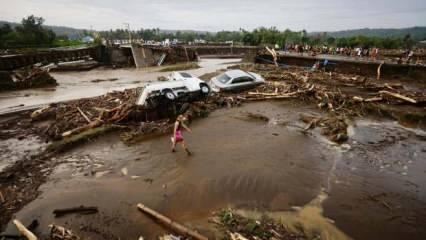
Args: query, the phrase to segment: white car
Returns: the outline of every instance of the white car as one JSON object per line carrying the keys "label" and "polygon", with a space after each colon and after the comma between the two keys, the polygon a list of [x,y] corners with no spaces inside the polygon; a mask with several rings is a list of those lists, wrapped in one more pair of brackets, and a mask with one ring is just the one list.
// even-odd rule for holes
{"label": "white car", "polygon": [[231,70],[212,78],[208,83],[212,91],[216,92],[225,91],[241,90],[244,89],[251,88],[264,83],[265,81],[263,77],[258,74],[251,72],[247,72],[240,70]]}
{"label": "white car", "polygon": [[194,76],[188,73],[184,72],[172,72],[168,77],[168,81],[155,83],[146,85],[143,89],[137,100],[136,104],[140,106],[151,107],[156,107],[160,103],[166,101],[175,101],[181,98],[186,98],[189,100],[196,98],[202,97],[206,97],[210,92],[210,87],[205,82]]}

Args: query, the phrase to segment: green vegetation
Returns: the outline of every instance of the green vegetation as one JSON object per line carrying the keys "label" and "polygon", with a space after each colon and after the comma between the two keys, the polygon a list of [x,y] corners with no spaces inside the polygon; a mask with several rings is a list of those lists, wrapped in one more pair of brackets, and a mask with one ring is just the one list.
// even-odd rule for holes
{"label": "green vegetation", "polygon": [[0,28],[0,47],[4,48],[11,46],[28,46],[49,45],[53,44],[53,43],[56,38],[56,34],[51,30],[46,29],[42,26],[44,19],[40,17],[36,17],[32,15],[22,20],[22,24],[17,26],[13,29],[10,25],[6,24]]}
{"label": "green vegetation", "polygon": [[32,15],[22,19],[21,24],[14,24],[14,27],[10,24],[7,23],[0,25],[0,49],[11,48],[33,48],[56,47],[69,46],[80,45],[83,43],[78,40],[71,40],[65,35],[61,36],[57,36],[52,30],[43,26],[44,20],[42,17],[37,17]]}
{"label": "green vegetation", "polygon": [[[376,35],[373,30],[368,30],[369,34],[362,35],[363,32],[358,30],[351,31],[347,31],[347,34],[329,33],[309,33],[305,31],[292,31],[288,29],[281,31],[274,27],[268,28],[262,27],[249,31],[242,29],[238,31],[221,31],[216,33],[189,31],[163,31],[159,29],[143,29],[135,31],[131,31],[132,38],[137,38],[147,40],[162,41],[166,39],[177,39],[183,42],[189,42],[200,39],[210,42],[221,42],[232,41],[237,44],[252,45],[257,45],[278,44],[280,48],[287,44],[307,44],[316,46],[325,44],[329,46],[346,47],[353,47],[357,46],[370,47],[376,47],[389,49],[400,48],[410,48],[417,42],[426,39],[426,28],[420,27],[402,30],[395,29],[383,30],[377,30]],[[122,29],[99,32],[100,36],[107,39],[128,39],[129,35],[129,31]],[[354,35],[359,32],[361,35]]]}
{"label": "green vegetation", "polygon": [[[308,44],[314,46],[324,45],[342,47],[354,47],[358,46],[369,47],[376,47],[389,49],[402,48],[411,48],[415,43],[426,39],[426,27],[418,27],[399,29],[362,29],[333,32],[309,33],[305,30],[299,31],[292,31],[288,29],[281,31],[274,27],[269,28],[261,27],[250,31],[240,29],[237,31],[221,31],[214,33],[203,31],[180,31],[160,30],[159,28],[147,29],[142,29],[130,32],[131,38],[158,41],[162,41],[166,39],[177,39],[182,42],[192,42],[195,40],[203,40],[209,42],[223,42],[232,41],[236,44],[251,45],[277,45],[281,48],[286,44]],[[52,26],[43,26],[44,18],[32,16],[22,19],[21,24],[2,22],[0,20],[0,49],[9,48],[31,48],[54,47],[72,46],[84,44],[79,40],[70,40],[73,39],[78,39],[84,36],[92,36],[95,40],[94,44],[101,44],[102,38],[112,40],[129,38],[129,32],[124,29],[120,29],[105,31],[101,31],[95,34],[86,30],[82,30],[64,27]]]}

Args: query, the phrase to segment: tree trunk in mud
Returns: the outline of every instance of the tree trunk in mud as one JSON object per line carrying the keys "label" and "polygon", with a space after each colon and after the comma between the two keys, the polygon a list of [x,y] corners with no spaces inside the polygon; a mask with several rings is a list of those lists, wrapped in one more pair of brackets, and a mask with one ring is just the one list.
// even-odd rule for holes
{"label": "tree trunk in mud", "polygon": [[19,220],[15,219],[13,222],[21,234],[25,236],[28,240],[37,240],[38,238],[22,224]]}
{"label": "tree trunk in mud", "polygon": [[151,209],[140,203],[137,206],[139,210],[153,217],[157,220],[159,221],[166,226],[170,228],[180,234],[192,237],[193,238],[199,240],[208,240],[208,238],[182,225],[159,213],[152,209]]}

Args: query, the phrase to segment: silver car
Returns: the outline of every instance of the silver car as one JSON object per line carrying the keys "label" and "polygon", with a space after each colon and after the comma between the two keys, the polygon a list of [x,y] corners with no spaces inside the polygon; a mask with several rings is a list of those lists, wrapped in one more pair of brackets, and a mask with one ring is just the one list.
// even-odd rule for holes
{"label": "silver car", "polygon": [[247,72],[240,70],[231,70],[212,78],[208,83],[212,91],[216,92],[223,91],[228,91],[241,90],[255,87],[256,86],[265,82],[264,78],[258,74],[251,72]]}

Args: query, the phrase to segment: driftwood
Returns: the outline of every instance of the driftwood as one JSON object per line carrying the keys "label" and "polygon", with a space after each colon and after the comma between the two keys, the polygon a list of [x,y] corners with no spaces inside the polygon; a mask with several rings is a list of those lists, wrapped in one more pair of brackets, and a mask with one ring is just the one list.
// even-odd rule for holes
{"label": "driftwood", "polygon": [[170,228],[174,231],[182,235],[190,236],[191,237],[198,240],[208,240],[208,238],[204,236],[193,230],[189,229],[186,227],[182,225],[159,213],[154,210],[147,207],[141,203],[140,202],[137,206],[139,210],[149,215],[159,221],[164,225]]}
{"label": "driftwood", "polygon": [[265,93],[249,92],[247,96],[243,99],[246,101],[261,101],[266,100],[283,99],[287,99],[293,97],[294,97],[300,93],[301,92],[293,92],[280,94],[274,93]]}
{"label": "driftwood", "polygon": [[381,101],[384,99],[381,97],[371,97],[373,98],[364,99],[364,102],[372,102]]}
{"label": "driftwood", "polygon": [[98,119],[94,121],[93,121],[86,125],[82,126],[79,127],[63,133],[62,136],[63,137],[67,137],[76,134],[80,133],[86,130],[98,127],[104,122]]}
{"label": "driftwood", "polygon": [[88,123],[91,123],[91,121],[83,111],[78,107],[77,108],[77,109],[80,113],[85,119]]}
{"label": "driftwood", "polygon": [[377,80],[380,80],[381,74],[381,69],[384,63],[383,61],[379,66],[377,70]]}
{"label": "driftwood", "polygon": [[13,222],[21,234],[25,236],[28,240],[37,240],[38,238],[22,224],[19,220],[15,219]]}
{"label": "driftwood", "polygon": [[253,98],[245,98],[245,101],[256,101],[273,100],[286,99],[294,97],[294,95],[281,95],[277,96],[269,96]]}
{"label": "driftwood", "polygon": [[393,93],[388,91],[381,91],[378,93],[388,95],[394,97],[411,103],[416,104],[417,102],[416,100],[402,95],[397,93]]}
{"label": "driftwood", "polygon": [[0,199],[1,203],[5,203],[6,201],[1,191],[0,192]]}
{"label": "driftwood", "polygon": [[77,207],[61,209],[56,209],[52,212],[55,214],[55,217],[59,217],[67,214],[76,213],[84,214],[85,215],[90,214],[94,214],[98,212],[98,208],[96,207],[92,207],[81,206]]}
{"label": "driftwood", "polygon": [[272,55],[275,66],[278,67],[277,58],[277,54],[273,48],[272,50],[268,47],[266,47],[266,50]]}
{"label": "driftwood", "polygon": [[232,232],[229,233],[231,240],[248,240],[248,238],[246,238],[240,234],[238,233],[230,233]]}
{"label": "driftwood", "polygon": [[48,106],[46,107],[44,107],[34,111],[34,112],[31,113],[31,117],[34,121],[36,119],[45,112],[49,110],[51,108]]}
{"label": "driftwood", "polygon": [[384,99],[381,97],[374,97],[365,99],[361,97],[357,96],[355,96],[354,95],[353,100],[360,102],[374,102],[381,101]]}
{"label": "driftwood", "polygon": [[281,94],[275,93],[270,93],[254,92],[249,92],[246,94],[256,96],[278,96]]}
{"label": "driftwood", "polygon": [[[15,239],[22,240],[24,237],[22,235],[14,234],[0,234],[0,239]],[[32,231],[39,226],[39,222],[37,220],[33,220],[26,228],[28,229],[26,230]]]}
{"label": "driftwood", "polygon": [[48,226],[51,228],[50,234],[50,238],[53,240],[78,240],[81,239],[72,232],[72,231],[65,228],[61,226],[51,224],[51,225]]}

